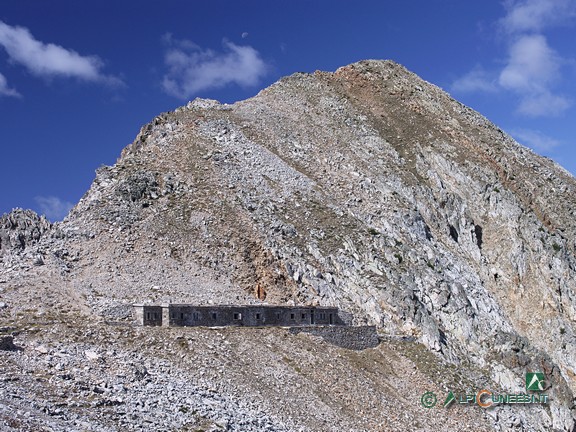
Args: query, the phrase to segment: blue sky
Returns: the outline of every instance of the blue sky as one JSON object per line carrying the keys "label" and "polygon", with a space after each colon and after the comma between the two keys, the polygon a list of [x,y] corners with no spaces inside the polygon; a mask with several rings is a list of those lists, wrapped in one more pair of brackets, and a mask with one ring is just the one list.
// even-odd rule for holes
{"label": "blue sky", "polygon": [[172,110],[199,96],[231,103],[251,96],[283,76],[296,72],[330,71],[362,59],[392,59],[449,92],[453,97],[474,108],[524,144],[576,173],[574,138],[576,134],[576,0],[506,0],[502,1],[422,0],[355,1],[331,0],[250,1],[118,0],[0,0],[0,214],[17,207],[31,208],[57,221],[87,191],[100,164],[113,165],[123,148],[134,139],[141,126],[161,112]]}

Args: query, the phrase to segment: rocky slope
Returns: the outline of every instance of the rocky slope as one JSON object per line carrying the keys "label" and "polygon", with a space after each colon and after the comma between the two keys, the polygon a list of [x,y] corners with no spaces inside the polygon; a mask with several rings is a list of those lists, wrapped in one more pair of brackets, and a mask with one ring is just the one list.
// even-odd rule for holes
{"label": "rocky slope", "polygon": [[[152,424],[175,430],[188,426],[237,430],[435,430],[446,421],[449,427],[506,430],[573,430],[575,426],[576,357],[575,332],[575,179],[559,166],[521,146],[487,120],[397,64],[387,61],[364,61],[329,72],[288,76],[251,99],[230,105],[198,99],[173,112],[162,114],[145,126],[113,167],[100,168],[90,189],[62,223],[52,225],[28,211],[14,211],[0,221],[0,321],[22,351],[0,352],[0,359],[14,377],[25,376],[27,386],[48,362],[52,366],[22,395],[23,381],[5,379],[6,389],[0,396],[0,419],[8,418],[2,405],[30,413],[31,426],[45,421],[38,413],[51,404],[47,388],[80,405],[60,408],[63,418],[49,415],[57,431],[78,423],[97,430],[123,430]],[[198,303],[252,303],[336,305],[353,314],[357,323],[375,324],[388,337],[379,347],[356,353],[334,347],[311,336],[289,336],[281,330],[259,332],[136,329],[110,326],[109,322],[130,322],[130,303],[150,300]],[[420,406],[420,395],[426,390],[465,392],[484,387],[522,393],[525,371],[544,371],[548,377],[550,406],[502,406],[483,412],[477,407],[426,410]],[[195,417],[181,413],[167,419],[159,412],[176,405],[174,393],[181,386]],[[130,377],[131,365],[147,362],[155,371],[145,383]],[[129,400],[143,401],[142,384],[159,402],[142,413]],[[208,391],[218,402],[217,415],[207,408],[215,403],[203,396]],[[103,385],[113,397],[94,396],[94,389]],[[97,358],[82,371],[88,351]],[[93,407],[90,397],[113,401]],[[106,369],[124,371],[106,381]],[[314,384],[319,383],[337,397],[326,396]],[[45,354],[34,348],[54,342]],[[70,396],[79,387],[80,400]],[[59,382],[58,374],[74,377]]]}

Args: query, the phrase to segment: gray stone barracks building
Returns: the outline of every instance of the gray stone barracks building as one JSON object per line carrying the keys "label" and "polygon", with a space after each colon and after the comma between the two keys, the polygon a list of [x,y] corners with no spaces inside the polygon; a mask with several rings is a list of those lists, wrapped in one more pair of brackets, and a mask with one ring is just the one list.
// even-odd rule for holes
{"label": "gray stone barracks building", "polygon": [[347,325],[339,314],[338,308],[330,307],[253,306],[198,306],[186,304],[168,304],[154,305],[134,304],[135,314],[137,323],[146,326],[205,326],[209,327],[220,326],[281,326],[292,327],[315,326]]}

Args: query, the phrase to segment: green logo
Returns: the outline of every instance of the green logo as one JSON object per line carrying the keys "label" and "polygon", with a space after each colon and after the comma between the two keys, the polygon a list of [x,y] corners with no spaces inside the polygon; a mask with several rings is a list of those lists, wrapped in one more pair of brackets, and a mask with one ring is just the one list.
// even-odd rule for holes
{"label": "green logo", "polygon": [[448,407],[451,403],[455,401],[455,397],[452,391],[450,391],[445,400],[443,404],[444,409],[445,408]]}
{"label": "green logo", "polygon": [[545,379],[544,374],[540,372],[527,372],[525,380],[526,386],[526,391],[537,391],[539,392],[544,391]]}
{"label": "green logo", "polygon": [[434,392],[429,391],[425,393],[424,393],[421,398],[421,403],[423,407],[427,408],[431,408],[435,406],[437,401],[437,398]]}

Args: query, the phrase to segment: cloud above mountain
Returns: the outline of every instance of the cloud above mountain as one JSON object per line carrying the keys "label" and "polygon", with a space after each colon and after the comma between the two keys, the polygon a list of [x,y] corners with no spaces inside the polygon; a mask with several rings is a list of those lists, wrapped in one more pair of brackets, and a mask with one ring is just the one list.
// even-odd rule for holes
{"label": "cloud above mountain", "polygon": [[12,26],[0,21],[0,44],[8,54],[10,62],[24,67],[32,74],[38,77],[49,78],[57,77],[74,78],[86,81],[117,85],[121,83],[120,79],[102,72],[104,63],[98,56],[83,56],[73,50],[51,43],[45,43],[36,39],[29,30],[23,27]]}
{"label": "cloud above mountain", "polygon": [[269,68],[258,51],[249,46],[241,46],[225,40],[223,42],[223,51],[219,52],[202,48],[192,42],[185,40],[176,40],[169,34],[163,38],[167,46],[164,61],[167,70],[162,82],[162,87],[168,94],[180,98],[189,98],[200,92],[205,90],[221,88],[231,84],[247,87],[257,85],[266,74]]}
{"label": "cloud above mountain", "polygon": [[466,74],[453,82],[451,87],[453,91],[460,93],[483,92],[493,92],[498,90],[498,84],[496,79],[487,71],[481,66],[477,65],[476,67]]}
{"label": "cloud above mountain", "polygon": [[564,24],[575,16],[576,0],[518,0],[505,2],[506,14],[497,24],[507,48],[507,57],[499,61],[504,65],[498,70],[489,70],[476,68],[453,82],[452,90],[456,92],[484,92],[497,90],[510,91],[518,97],[517,113],[531,117],[559,116],[572,105],[572,101],[558,89],[558,84],[562,79],[562,69],[570,62],[551,46],[543,31]]}
{"label": "cloud above mountain", "polygon": [[566,22],[575,16],[576,12],[576,3],[572,0],[529,0],[513,1],[509,0],[503,3],[507,11],[506,15],[500,20],[500,27],[509,33],[541,32],[548,27],[559,25]]}
{"label": "cloud above mountain", "polygon": [[36,196],[35,200],[40,209],[40,213],[46,216],[49,220],[54,221],[59,221],[63,219],[69,212],[73,206],[73,204],[69,202],[54,196]]}
{"label": "cloud above mountain", "polygon": [[510,132],[515,139],[519,142],[539,152],[547,152],[561,145],[559,140],[549,137],[537,130],[520,128],[511,130]]}
{"label": "cloud above mountain", "polygon": [[20,97],[21,95],[14,89],[9,87],[6,79],[1,73],[0,76],[0,97],[3,96]]}
{"label": "cloud above mountain", "polygon": [[520,99],[518,109],[520,113],[535,117],[560,114],[571,105],[570,99],[553,91],[554,84],[560,77],[560,71],[563,60],[557,52],[550,47],[545,37],[539,34],[521,36],[510,45],[507,63],[500,73],[498,82],[502,88],[513,91],[519,95]]}

